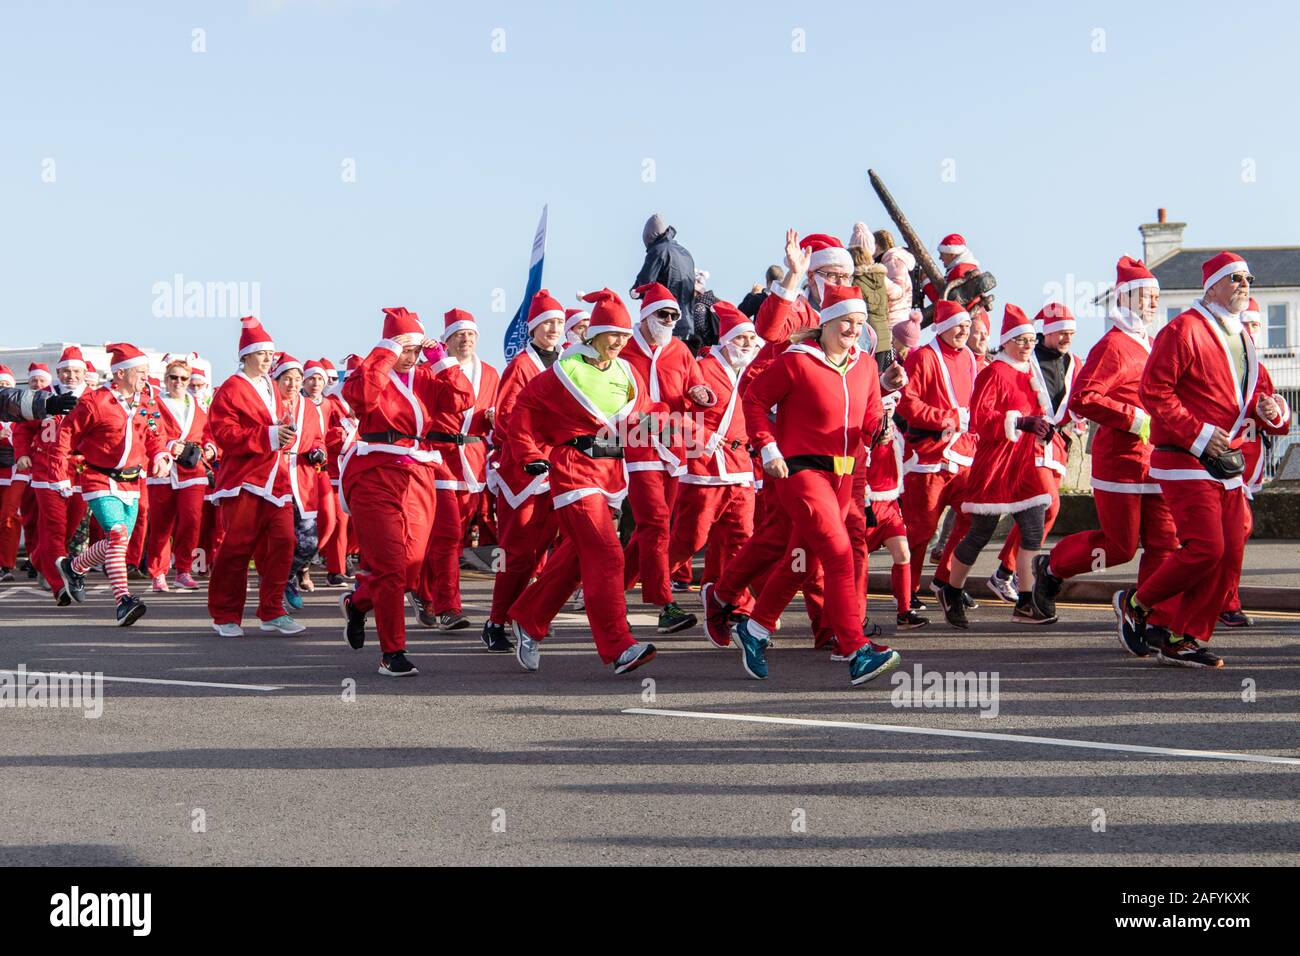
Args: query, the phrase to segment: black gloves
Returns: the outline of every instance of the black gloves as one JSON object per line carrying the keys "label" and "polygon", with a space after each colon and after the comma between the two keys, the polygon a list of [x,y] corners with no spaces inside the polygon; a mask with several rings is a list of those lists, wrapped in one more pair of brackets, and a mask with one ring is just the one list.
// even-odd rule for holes
{"label": "black gloves", "polygon": [[549,471],[549,465],[547,461],[543,460],[537,460],[525,464],[524,469],[527,474],[535,476],[545,474]]}
{"label": "black gloves", "polygon": [[176,462],[182,467],[189,469],[196,467],[201,459],[202,451],[199,445],[193,442],[185,442],[182,452],[176,456]]}
{"label": "black gloves", "polygon": [[1038,439],[1045,441],[1052,435],[1052,425],[1044,418],[1037,416],[1024,416],[1017,420],[1015,427],[1019,430],[1035,435]]}
{"label": "black gloves", "polygon": [[317,466],[326,464],[326,452],[322,449],[313,449],[304,456],[308,464]]}
{"label": "black gloves", "polygon": [[47,395],[44,404],[44,415],[61,415],[70,412],[76,405],[78,401],[78,396],[68,392],[55,395]]}

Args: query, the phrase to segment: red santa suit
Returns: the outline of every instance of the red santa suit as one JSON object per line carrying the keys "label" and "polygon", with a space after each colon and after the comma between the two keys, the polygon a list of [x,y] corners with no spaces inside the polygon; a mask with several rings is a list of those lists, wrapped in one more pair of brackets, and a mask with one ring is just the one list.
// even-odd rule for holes
{"label": "red santa suit", "polygon": [[[708,546],[703,582],[714,583],[753,533],[753,463],[748,451],[743,411],[740,407],[739,377],[726,347],[738,336],[756,330],[752,322],[730,303],[720,300],[713,307],[719,318],[719,342],[698,360],[698,377],[716,397],[713,405],[693,411],[700,427],[692,432],[690,448],[686,452],[686,473],[681,476],[667,558],[671,568],[686,563],[703,547]],[[746,603],[741,610],[747,613],[750,608]]]}
{"label": "red santa suit", "polygon": [[[82,498],[89,502],[96,498],[114,497],[128,507],[138,504],[145,486],[144,475],[150,463],[159,460],[168,465],[168,456],[160,436],[158,410],[145,390],[128,400],[111,383],[86,392],[68,418],[66,425],[70,453],[83,457],[83,465],[78,482]],[[125,556],[131,530],[125,524],[115,523],[104,530],[106,536],[77,556],[72,563],[76,574],[84,574],[93,566],[104,564],[115,598],[119,601],[129,594]],[[147,357],[129,345],[108,346],[114,355],[113,371],[147,364]]]}
{"label": "red santa suit", "polygon": [[[1073,413],[1097,424],[1091,452],[1091,483],[1100,529],[1077,532],[1062,539],[1051,551],[1049,571],[1062,580],[1094,570],[1099,553],[1106,567],[1118,567],[1132,560],[1141,543],[1142,552],[1137,581],[1142,584],[1178,545],[1173,519],[1158,483],[1148,475],[1152,447],[1141,434],[1151,420],[1139,397],[1139,385],[1151,348],[1142,319],[1123,308],[1110,316],[1110,328],[1090,351],[1073,388],[1070,404]],[[1158,288],[1156,280],[1139,260],[1122,257],[1118,265],[1117,290],[1125,292],[1145,287]],[[1163,624],[1159,607],[1149,618],[1150,623]]]}
{"label": "red santa suit", "polygon": [[[530,475],[524,469],[526,462],[518,460],[514,454],[512,414],[519,394],[537,376],[547,370],[546,361],[530,341],[508,364],[499,384],[492,432],[493,454],[488,463],[487,484],[496,497],[497,534],[502,554],[502,562],[495,576],[489,621],[503,625],[509,622],[509,609],[527,586],[556,537],[558,522],[551,503],[548,474]],[[534,297],[529,307],[528,328],[530,333],[543,322],[564,317],[564,308],[543,288]]]}
{"label": "red santa suit", "polygon": [[[491,431],[487,414],[494,408],[499,380],[498,371],[473,354],[462,367],[474,395],[474,404],[469,408],[455,409],[442,402],[430,412],[430,435],[443,461],[436,467],[435,484],[438,520],[434,525],[422,573],[419,596],[429,610],[438,615],[462,610],[460,586],[460,559],[467,525],[476,513],[486,486],[487,435]],[[468,311],[453,309],[444,315],[443,343],[462,330],[477,330],[475,319]]]}
{"label": "red santa suit", "polygon": [[[1066,472],[1070,445],[1063,433],[1068,431],[1071,443],[1083,437],[1078,426],[1081,418],[1069,408],[1074,386],[1084,362],[1071,353],[1066,359],[1066,371],[1060,395],[1054,395],[1043,373],[1037,346],[1029,359],[1036,386],[1046,398],[1047,410],[1044,416],[1057,429],[1036,462],[1039,467],[1049,469],[1053,496],[1044,519],[1044,539],[1051,530],[1060,508],[1059,489]],[[1034,319],[1044,335],[1060,331],[1076,331],[1077,323],[1066,306],[1059,303],[1048,303]],[[1019,553],[1020,533],[1017,524],[1008,535],[999,553],[1001,567],[1014,570]]]}
{"label": "red santa suit", "polygon": [[473,406],[474,395],[458,363],[439,347],[426,353],[428,363],[401,374],[392,369],[402,350],[396,337],[425,334],[417,316],[404,309],[387,309],[384,326],[385,336],[344,384],[343,397],[358,416],[357,442],[347,451],[341,464],[343,509],[360,518],[355,524],[361,558],[356,588],[351,597],[352,608],[365,614],[373,610],[382,652],[387,655],[406,650],[405,592],[418,592],[420,574],[436,512],[433,466],[441,462],[441,455],[426,441],[432,409],[442,403],[461,412]]}
{"label": "red santa suit", "polygon": [[[784,554],[765,583],[751,615],[752,621],[771,632],[805,576],[795,555],[816,554],[824,574],[823,624],[833,633],[841,653],[851,655],[868,642],[862,632],[861,601],[857,592],[853,548],[845,522],[850,510],[856,458],[863,452],[863,439],[876,434],[883,416],[877,367],[871,354],[852,348],[842,369],[831,364],[817,341],[811,340],[792,346],[752,382],[742,397],[748,435],[764,464],[783,457],[790,472],[788,478],[771,481],[793,526]],[[860,293],[855,287],[826,287],[827,303],[819,317],[822,324],[866,308]],[[768,418],[771,408],[776,407],[775,422]]]}
{"label": "red santa suit", "polygon": [[[329,426],[328,414],[330,406],[323,390],[330,386],[324,359],[308,360],[304,363],[304,399],[317,410],[317,420],[322,438],[322,449],[326,455],[326,463],[322,465],[311,465],[308,477],[316,487],[316,548],[321,557],[325,556],[325,542],[332,537],[337,526],[339,513],[337,495],[331,481],[328,465],[328,447],[327,434]],[[307,382],[314,377],[319,378],[322,384],[322,390],[318,398],[313,399],[306,394]]]}
{"label": "red santa suit", "polygon": [[978,437],[971,432],[971,403],[978,367],[973,353],[965,347],[951,348],[940,336],[962,322],[971,322],[969,314],[955,303],[942,301],[935,304],[933,337],[927,345],[910,350],[905,366],[908,378],[897,413],[906,422],[904,476],[901,509],[907,525],[913,587],[920,581],[926,552],[944,508],[959,498],[974,456]]}
{"label": "red santa suit", "polygon": [[[592,458],[571,442],[597,437],[625,436],[651,411],[663,413],[664,407],[650,402],[644,382],[629,363],[615,359],[629,383],[627,403],[609,416],[585,392],[566,369],[566,363],[598,355],[586,345],[576,346],[546,372],[533,378],[519,395],[513,413],[515,419],[507,438],[511,458],[521,463],[549,462],[550,492],[564,537],[536,581],[527,587],[507,613],[523,632],[540,641],[548,635],[552,621],[579,583],[584,589],[586,613],[601,661],[610,665],[635,643],[627,623],[622,564],[623,554],[611,510],[619,508],[628,493],[624,460],[614,457]],[[631,320],[617,295],[606,288],[583,298],[594,305],[587,341],[604,332],[631,332]]]}
{"label": "red santa suit", "polygon": [[69,539],[85,515],[86,507],[71,481],[69,439],[66,425],[69,415],[44,417],[31,431],[27,454],[32,460],[30,486],[36,499],[38,530],[35,547],[29,549],[31,560],[55,594],[63,587],[56,563],[66,553]]}
{"label": "red santa suit", "polygon": [[[284,615],[283,597],[289,576],[296,539],[290,493],[284,472],[289,466],[277,434],[285,420],[285,406],[269,376],[253,380],[240,371],[221,384],[208,413],[211,438],[220,451],[221,461],[211,498],[218,503],[223,536],[212,565],[207,605],[214,625],[240,624],[244,611],[249,560],[256,562],[259,578],[258,619],[264,623]],[[240,358],[257,351],[274,350],[273,340],[254,317],[241,319]]]}
{"label": "red santa suit", "polygon": [[[147,483],[151,515],[148,534],[148,575],[154,579],[167,574],[174,553],[177,574],[192,572],[198,544],[204,499],[208,491],[208,477],[203,458],[210,460],[216,456],[216,446],[204,438],[208,416],[198,399],[187,391],[176,401],[165,394],[159,400],[159,431],[163,446],[170,454],[170,469],[166,478],[148,477]],[[191,467],[182,466],[174,457],[182,451],[181,444],[193,442],[202,449],[198,463]],[[166,363],[165,368],[180,367],[189,369],[188,364]]]}
{"label": "red santa suit", "polygon": [[[712,588],[700,590],[707,618],[706,630],[713,644],[724,647],[731,643],[729,618],[733,609],[748,607],[747,589],[757,593],[765,587],[768,576],[785,553],[793,528],[772,482],[767,481],[757,460],[754,467],[756,478],[755,533],[724,570]],[[820,315],[807,298],[785,288],[781,283],[772,283],[754,319],[756,331],[765,344],[743,374],[739,384],[742,400],[751,383],[776,361],[789,346],[792,335],[820,327]],[[834,265],[851,274],[854,268],[852,257],[836,238],[823,234],[810,234],[800,241],[801,248],[809,255],[809,273]],[[803,586],[805,605],[813,629],[815,646],[824,646],[834,636],[823,620],[822,568],[814,556],[809,562]]]}
{"label": "red santa suit", "polygon": [[[644,448],[641,442],[627,449],[628,495],[635,527],[624,554],[624,585],[629,589],[641,578],[643,602],[661,607],[673,601],[669,577],[669,521],[677,496],[678,478],[686,472],[683,428],[672,428],[672,443],[666,443],[655,434]],[[671,337],[663,346],[647,341],[644,321],[660,309],[671,308],[680,312],[679,305],[663,285],[652,283],[633,290],[641,298],[640,321],[632,328],[632,338],[620,356],[630,364],[647,386],[649,401],[663,404],[674,417],[681,420],[688,407],[687,391],[702,383],[698,364],[683,341]]]}
{"label": "red santa suit", "polygon": [[[874,526],[868,529],[866,551],[868,555],[884,546],[887,541],[897,537],[906,538],[907,529],[899,502],[904,474],[904,439],[896,429],[890,429],[888,436],[884,436],[871,448],[867,469],[867,489],[866,496],[874,517]],[[905,614],[910,610],[913,587],[911,576],[911,563],[893,564],[891,571],[891,591],[896,601],[898,614]],[[884,415],[891,416],[896,408],[900,392],[884,398]],[[865,595],[866,588],[865,581],[859,580],[859,591]]]}
{"label": "red santa suit", "polygon": [[[28,482],[20,476],[16,476],[13,464],[0,467],[0,567],[11,571],[16,563],[20,528],[19,509],[24,488]],[[14,435],[18,422],[0,422],[0,448],[5,449],[15,462],[19,456],[16,451]],[[7,368],[0,364],[0,387],[15,388],[15,380]]]}
{"label": "red santa suit", "polygon": [[[1202,298],[1169,323],[1156,338],[1141,381],[1140,396],[1151,417],[1151,477],[1160,483],[1174,518],[1180,545],[1138,589],[1136,599],[1147,608],[1179,595],[1168,626],[1173,633],[1204,642],[1211,638],[1221,609],[1240,567],[1247,523],[1243,476],[1217,479],[1198,461],[1217,426],[1229,435],[1231,449],[1243,446],[1245,425],[1283,435],[1289,428],[1289,410],[1283,403],[1278,417],[1270,421],[1256,410],[1263,393],[1255,345],[1235,315],[1216,316]],[[1235,271],[1248,271],[1245,261],[1232,253],[1222,253],[1202,265],[1205,290]],[[1239,337],[1244,352],[1244,381],[1238,379],[1230,351],[1229,336]]]}
{"label": "red santa suit", "polygon": [[[1248,435],[1242,446],[1245,463],[1245,492],[1248,500],[1253,500],[1255,494],[1261,490],[1264,484],[1265,450],[1263,433],[1253,429],[1254,435]],[[1289,416],[1289,408],[1283,396],[1277,393],[1270,374],[1264,364],[1259,365],[1260,393],[1270,395],[1284,410],[1284,414]],[[1222,612],[1240,612],[1242,608],[1239,592],[1241,567],[1237,565]],[[1242,324],[1252,321],[1259,328],[1262,323],[1262,316],[1258,303],[1251,297],[1247,308],[1242,314]],[[1253,530],[1253,514],[1249,505],[1246,510],[1247,524],[1244,538],[1248,541]]]}
{"label": "red santa suit", "polygon": [[[343,511],[339,497],[340,488],[339,463],[349,447],[355,442],[357,424],[354,413],[342,396],[343,383],[341,381],[329,387],[322,404],[325,421],[325,435],[327,458],[326,470],[321,477],[322,486],[328,485],[336,519],[331,531],[322,534],[320,546],[328,574],[342,576],[347,575],[347,554],[356,552],[355,537],[350,517]],[[349,374],[359,367],[361,360],[359,356],[349,355],[345,372]]]}

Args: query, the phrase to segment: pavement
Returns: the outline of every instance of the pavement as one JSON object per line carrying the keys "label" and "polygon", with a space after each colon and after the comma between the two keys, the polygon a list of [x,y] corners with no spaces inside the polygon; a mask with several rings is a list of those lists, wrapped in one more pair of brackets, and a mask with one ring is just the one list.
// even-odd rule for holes
{"label": "pavement", "polygon": [[[1165,667],[1121,653],[1109,607],[1068,605],[1050,630],[1013,625],[1006,605],[983,604],[966,634],[942,624],[886,639],[904,654],[900,671],[860,688],[849,687],[846,667],[813,650],[801,605],[790,607],[769,657],[772,677],[762,684],[744,677],[735,651],[713,649],[698,630],[656,639],[652,608],[631,605],[633,629],[661,649],[650,665],[619,679],[599,663],[582,614],[563,613],[535,675],[522,672],[512,657],[485,654],[473,629],[447,634],[412,627],[409,652],[422,674],[402,681],[378,676],[375,640],[356,653],[344,643],[336,590],[317,590],[297,616],[310,630],[295,639],[260,634],[222,641],[210,630],[203,592],[145,596],[150,612],[130,630],[112,627],[109,595],[96,578],[88,604],[62,609],[24,583],[0,584],[0,669],[104,673],[102,716],[89,720],[78,709],[0,708],[0,864],[348,865],[397,864],[973,864],[1198,865],[1295,864],[1300,836],[1300,615],[1264,612],[1254,628],[1215,635],[1228,667],[1212,672]],[[920,666],[923,686],[932,674],[973,673],[986,681],[982,706],[914,695],[890,682]],[[465,576],[466,613],[481,624],[492,579],[473,573]],[[872,603],[873,616],[891,619],[884,601]],[[697,593],[680,601],[698,611]]]}

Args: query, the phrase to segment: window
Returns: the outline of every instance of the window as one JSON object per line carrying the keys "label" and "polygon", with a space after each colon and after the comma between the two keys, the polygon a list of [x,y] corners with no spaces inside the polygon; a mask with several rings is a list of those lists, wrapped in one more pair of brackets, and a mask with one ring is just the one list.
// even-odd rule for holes
{"label": "window", "polygon": [[1166,307],[1166,324],[1174,319],[1186,309],[1179,307]]}
{"label": "window", "polygon": [[1269,348],[1285,348],[1290,346],[1288,327],[1288,306],[1285,302],[1281,304],[1271,304],[1267,306],[1267,340]]}

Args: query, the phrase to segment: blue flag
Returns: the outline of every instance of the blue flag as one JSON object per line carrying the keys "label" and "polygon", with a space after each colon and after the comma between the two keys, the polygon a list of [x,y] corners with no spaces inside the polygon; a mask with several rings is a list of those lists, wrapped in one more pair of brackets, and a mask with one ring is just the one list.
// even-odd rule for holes
{"label": "blue flag", "polygon": [[524,349],[529,338],[527,319],[529,306],[534,296],[542,287],[542,278],[546,239],[547,217],[547,206],[544,206],[532,246],[527,282],[523,300],[505,332],[503,349],[506,362],[510,362],[514,356]]}

